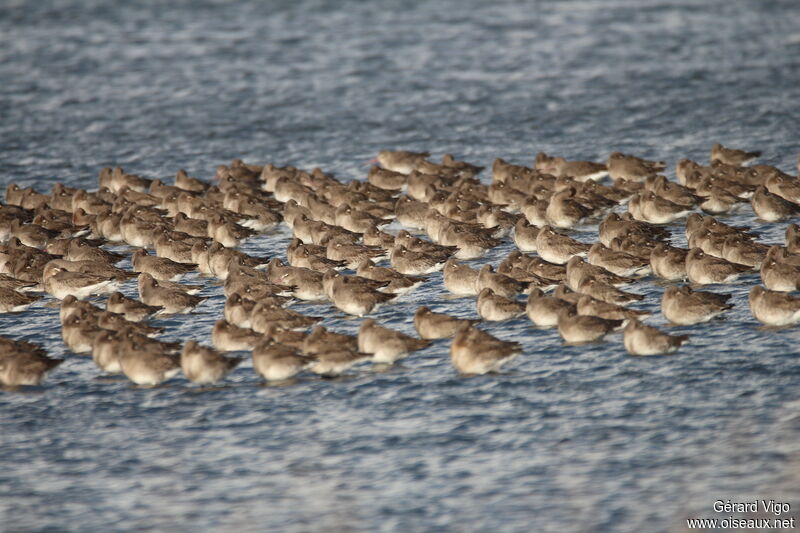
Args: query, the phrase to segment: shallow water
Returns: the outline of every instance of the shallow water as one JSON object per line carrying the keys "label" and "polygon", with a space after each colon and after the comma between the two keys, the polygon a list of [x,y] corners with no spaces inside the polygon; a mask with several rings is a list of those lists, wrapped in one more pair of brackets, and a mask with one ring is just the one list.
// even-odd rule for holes
{"label": "shallow water", "polygon": [[[759,277],[751,274],[735,285],[710,289],[734,294],[735,309],[714,323],[670,330],[691,335],[691,341],[673,357],[638,359],[625,354],[620,334],[590,346],[563,346],[556,332],[532,328],[526,318],[486,327],[495,335],[524,342],[526,352],[500,375],[463,379],[449,364],[447,343],[440,342],[385,373],[364,368],[336,381],[304,378],[289,386],[262,386],[247,361],[217,388],[198,388],[179,378],[155,389],[137,389],[123,379],[100,377],[91,360],[66,353],[54,308],[40,302],[32,313],[0,316],[0,334],[42,342],[53,355],[68,358],[41,387],[0,395],[0,531],[214,530],[225,531],[682,531],[688,516],[725,518],[711,509],[714,500],[777,499],[800,509],[798,329],[762,330],[747,309],[746,293]],[[529,164],[537,151],[601,160],[614,150],[665,160],[672,167],[683,156],[706,162],[712,142],[765,151],[762,161],[793,171],[800,135],[800,4],[788,1],[482,3],[477,1],[405,2],[282,2],[231,4],[220,2],[0,2],[0,180],[47,191],[56,181],[92,189],[100,167],[118,165],[133,173],[170,179],[179,167],[208,180],[216,165],[233,159],[321,168],[345,179],[366,177],[365,162],[383,148],[424,149],[487,165],[496,157]],[[378,322],[411,334],[410,314],[422,303],[458,316],[477,317],[472,299],[447,299],[438,273],[428,284],[375,314]],[[159,320],[169,339],[210,341],[210,331],[224,304],[221,287],[208,282],[198,314]],[[283,228],[249,241],[243,249],[258,255],[284,255],[290,232]],[[298,305],[338,331],[354,332],[360,324],[327,306]],[[747,210],[725,221],[758,226],[766,243],[781,242],[785,224],[762,225]],[[648,296],[639,307],[656,311],[663,286],[646,281],[631,289]],[[476,264],[499,261],[512,247],[508,241]]]}

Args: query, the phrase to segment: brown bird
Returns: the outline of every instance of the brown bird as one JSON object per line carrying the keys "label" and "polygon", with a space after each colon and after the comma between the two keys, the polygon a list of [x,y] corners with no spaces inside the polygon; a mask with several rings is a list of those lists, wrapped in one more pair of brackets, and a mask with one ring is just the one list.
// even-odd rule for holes
{"label": "brown bird", "polygon": [[201,180],[189,176],[185,171],[181,169],[176,173],[175,182],[175,186],[185,190],[200,193],[204,192],[210,188],[209,184]]}
{"label": "brown bird", "polygon": [[26,294],[10,288],[0,287],[0,313],[11,313],[20,312],[26,310],[34,303],[42,298],[42,296]]}
{"label": "brown bird", "polygon": [[609,303],[622,305],[637,301],[644,299],[643,295],[622,291],[609,284],[592,277],[588,277],[582,281],[578,288],[578,292],[585,294],[602,301]]}
{"label": "brown bird", "polygon": [[764,185],[769,192],[779,196],[795,204],[800,204],[800,180],[796,177],[787,175],[780,173],[775,173],[768,176],[764,183]]}
{"label": "brown bird", "polygon": [[375,248],[357,244],[350,244],[338,241],[329,241],[326,248],[326,257],[331,260],[344,262],[348,268],[355,269],[363,261],[367,259],[378,259],[386,256],[386,251],[379,248]]}
{"label": "brown bird", "polygon": [[11,289],[20,292],[32,292],[38,289],[36,282],[20,280],[6,274],[0,273],[0,288]]}
{"label": "brown bird", "polygon": [[599,225],[598,233],[600,242],[604,245],[608,247],[613,239],[634,234],[639,235],[649,240],[660,240],[670,237],[670,232],[666,229],[646,222],[635,220],[628,215],[624,214],[610,213]]}
{"label": "brown bird", "polygon": [[633,276],[637,277],[649,275],[652,271],[651,265],[649,260],[643,259],[627,253],[613,250],[600,243],[595,243],[590,247],[587,259],[590,264],[600,267],[616,275],[629,278]]}
{"label": "brown bird", "polygon": [[416,276],[427,274],[442,270],[447,258],[439,255],[423,252],[419,252],[410,250],[401,245],[397,245],[391,250],[390,257],[390,262],[393,268],[402,274]]}
{"label": "brown bird", "polygon": [[456,259],[450,257],[445,264],[443,270],[443,280],[445,288],[454,295],[461,296],[475,296],[478,292],[477,284],[479,272],[465,264],[459,264]]}
{"label": "brown bird", "polygon": [[122,373],[119,357],[122,343],[129,333],[124,327],[121,331],[112,331],[106,330],[101,332],[94,337],[92,341],[91,352],[92,358],[95,363],[100,369],[109,374],[118,374]]}
{"label": "brown bird", "polygon": [[442,156],[442,165],[458,170],[460,176],[466,176],[470,177],[476,175],[482,171],[484,167],[471,164],[465,161],[456,160],[453,155],[448,153]]}
{"label": "brown bird", "polygon": [[340,269],[346,266],[346,262],[330,260],[325,255],[325,247],[318,247],[322,250],[317,249],[315,245],[309,245],[303,244],[300,240],[295,238],[290,244],[287,250],[287,258],[290,265],[296,267],[306,268],[320,272],[324,272],[331,268],[336,269]]}
{"label": "brown bird", "polygon": [[134,383],[141,386],[155,386],[177,375],[181,369],[179,357],[163,350],[151,349],[141,349],[135,345],[122,350],[119,359],[122,372]]}
{"label": "brown bird", "polygon": [[197,268],[197,264],[179,263],[163,257],[150,256],[145,249],[140,249],[133,253],[131,258],[132,266],[132,271],[140,273],[145,272],[149,274],[157,280],[163,280],[176,281],[180,280],[183,276]]}
{"label": "brown bird", "polygon": [[87,260],[115,264],[122,260],[125,256],[121,254],[103,250],[84,239],[71,239],[68,244],[64,259],[75,261]]}
{"label": "brown bird", "polygon": [[487,287],[482,289],[478,296],[476,304],[478,313],[484,320],[493,321],[500,321],[512,319],[525,314],[525,305],[516,301],[497,294],[490,288]]}
{"label": "brown bird", "polygon": [[313,372],[324,377],[335,377],[340,375],[358,363],[370,360],[373,355],[350,350],[343,349],[338,347],[330,347],[328,350],[315,354],[315,360],[309,365],[308,369]]}
{"label": "brown bird", "polygon": [[549,224],[557,228],[571,228],[579,224],[586,218],[592,214],[592,210],[587,207],[576,200],[577,190],[571,186],[552,195],[545,213],[545,216]]}
{"label": "brown bird", "polygon": [[146,273],[141,273],[139,285],[142,302],[148,305],[161,307],[164,309],[159,313],[165,313],[169,314],[178,313],[188,313],[207,299],[207,298],[190,295],[180,290],[162,287],[160,282],[156,280],[150,275]]}
{"label": "brown bird", "polygon": [[759,186],[756,190],[751,199],[751,205],[756,215],[761,219],[768,222],[776,222],[800,215],[800,206],[770,192],[763,186]]}
{"label": "brown bird", "polygon": [[667,288],[662,296],[661,307],[662,313],[671,323],[679,325],[691,325],[708,321],[728,310],[732,309],[734,305],[726,303],[732,296],[728,295],[692,290],[689,286],[673,286]]}
{"label": "brown bird", "polygon": [[360,210],[346,203],[342,203],[335,209],[334,218],[335,224],[349,231],[358,233],[362,233],[390,223],[391,220],[381,218],[373,215],[365,211]]}
{"label": "brown bird", "polygon": [[684,279],[687,277],[686,268],[686,256],[689,252],[681,248],[673,247],[663,243],[659,243],[652,251],[650,257],[650,263],[653,273],[660,278],[672,281]]}
{"label": "brown bird", "polygon": [[766,256],[769,247],[762,244],[753,242],[737,235],[729,235],[724,239],[722,254],[723,258],[734,263],[743,264],[757,269],[760,267]]}
{"label": "brown bird", "polygon": [[124,327],[126,327],[139,334],[150,337],[156,337],[163,333],[164,329],[159,327],[151,326],[145,323],[132,321],[127,320],[124,315],[102,310],[99,310],[92,315],[96,323],[101,328],[113,331],[118,331]]}
{"label": "brown bird", "polygon": [[590,247],[588,244],[581,243],[568,236],[556,232],[548,226],[543,226],[537,235],[536,244],[537,251],[541,258],[551,263],[560,264],[566,264],[572,256],[582,257],[586,256]]}
{"label": "brown bird", "polygon": [[726,147],[718,143],[716,143],[712,146],[710,158],[711,163],[718,161],[727,165],[741,166],[749,163],[761,156],[761,151],[755,151],[750,152]]}
{"label": "brown bird", "polygon": [[529,296],[526,307],[527,314],[532,323],[540,327],[556,327],[558,324],[558,318],[562,310],[575,308],[574,304],[556,297],[546,295],[539,288],[533,288]]}
{"label": "brown bird", "polygon": [[634,196],[630,201],[628,205],[628,210],[635,219],[641,221],[656,224],[668,224],[691,213],[691,207],[687,207],[673,202],[667,199],[657,195],[651,191],[645,191]]}
{"label": "brown bird", "polygon": [[578,257],[573,257],[567,262],[566,271],[566,283],[568,287],[578,292],[581,285],[585,280],[591,278],[615,286],[621,286],[632,283],[635,279],[619,276],[611,272],[600,266],[587,263]]}
{"label": "brown bird", "polygon": [[686,260],[686,266],[687,276],[690,281],[699,285],[719,283],[731,283],[736,280],[743,274],[753,270],[749,266],[732,263],[723,259],[714,257],[706,254],[698,248],[692,248],[687,255]]}
{"label": "brown bird", "polygon": [[372,319],[367,319],[360,325],[358,336],[358,351],[373,354],[373,362],[388,364],[393,364],[398,360],[407,356],[412,352],[422,349],[430,345],[432,341],[412,337],[388,328],[380,326]]}
{"label": "brown bird", "polygon": [[59,316],[60,321],[63,327],[63,325],[67,318],[77,313],[81,317],[96,316],[102,311],[99,307],[85,300],[78,300],[75,296],[69,295],[60,302]]}
{"label": "brown bird", "polygon": [[444,245],[456,246],[459,250],[455,255],[456,258],[464,260],[476,259],[485,255],[487,251],[499,245],[502,241],[492,235],[497,232],[495,228],[474,227],[466,225],[447,222],[440,234],[440,242]]}
{"label": "brown bird", "polygon": [[333,347],[354,351],[358,350],[358,340],[355,336],[331,331],[323,326],[316,326],[303,340],[301,350],[304,354],[309,355],[315,354],[330,350]]}
{"label": "brown bird", "polygon": [[753,287],[749,293],[749,303],[751,311],[754,317],[762,323],[771,326],[779,327],[791,325],[800,322],[800,299],[785,292],[774,291],[768,290],[759,285]]}
{"label": "brown bird", "polygon": [[525,252],[536,252],[536,241],[539,231],[539,227],[531,224],[524,218],[521,218],[515,223],[513,239],[515,244],[520,251]]}
{"label": "brown bird", "polygon": [[479,323],[480,320],[461,319],[444,314],[432,312],[427,306],[422,306],[415,311],[414,320],[414,325],[421,338],[426,339],[438,339],[450,337],[456,334],[459,328],[464,325],[473,325]]}
{"label": "brown bird", "polygon": [[119,292],[115,292],[110,294],[106,303],[106,310],[111,312],[120,314],[130,321],[138,322],[150,317],[163,310],[161,306],[150,306],[132,298],[126,296]]}
{"label": "brown bird", "polygon": [[788,225],[785,231],[785,245],[788,252],[792,254],[796,254],[800,253],[800,226],[794,223]]}
{"label": "brown bird", "polygon": [[279,258],[274,258],[268,263],[267,271],[270,281],[283,285],[295,287],[293,295],[299,299],[304,300],[326,300],[327,298],[322,283],[323,277],[323,273],[304,268],[285,266]]}
{"label": "brown bird", "polygon": [[389,252],[395,243],[395,236],[389,233],[379,230],[376,228],[372,228],[362,234],[362,241],[365,245],[370,246],[378,247],[388,252]]}
{"label": "brown bird", "polygon": [[793,256],[785,257],[782,253],[782,248],[776,245],[770,248],[760,268],[760,274],[762,281],[767,288],[772,291],[791,292],[800,289],[800,266],[789,258]]}
{"label": "brown bird", "polygon": [[[263,334],[272,324],[277,323],[282,329],[299,330],[304,330],[322,320],[321,317],[308,316],[292,310],[281,307],[281,305],[269,300],[262,299],[252,307],[249,313],[250,327],[255,331]],[[246,327],[238,322],[238,327]]]}
{"label": "brown bird", "polygon": [[377,162],[385,169],[406,175],[419,168],[426,161],[430,154],[426,152],[394,151],[385,150],[378,153]]}
{"label": "brown bird", "polygon": [[49,271],[44,279],[43,284],[45,291],[59,299],[63,299],[69,295],[73,295],[79,299],[85,298],[91,295],[110,293],[116,291],[119,287],[119,282],[105,276],[79,272],[71,272],[61,267],[55,266]]}
{"label": "brown bird", "polygon": [[185,343],[180,357],[181,368],[184,374],[190,381],[200,384],[212,384],[221,380],[241,362],[243,358],[227,358],[212,348],[200,345],[194,339]]}
{"label": "brown bird", "polygon": [[679,184],[669,181],[664,175],[655,175],[647,178],[645,182],[645,189],[660,197],[687,208],[692,208],[702,199],[689,188]]}
{"label": "brown bird", "polygon": [[512,298],[519,294],[528,291],[529,283],[521,282],[507,275],[495,272],[493,267],[487,264],[482,266],[478,274],[476,286],[477,291],[479,292],[487,288],[491,289],[496,294],[508,298]]}
{"label": "brown bird", "polygon": [[601,339],[609,333],[621,327],[624,321],[620,320],[609,320],[595,316],[587,315],[580,315],[574,310],[564,309],[559,316],[558,325],[558,331],[561,336],[567,343],[578,344],[597,341]]}
{"label": "brown bird", "polygon": [[394,191],[399,191],[404,190],[407,186],[407,182],[408,178],[407,174],[397,172],[376,166],[372,166],[369,171],[367,177],[368,182],[382,189]]}
{"label": "brown bird", "polygon": [[634,319],[652,314],[650,312],[625,308],[625,307],[595,299],[588,295],[581,295],[577,302],[576,309],[579,315],[590,315],[612,320],[625,320]]}
{"label": "brown bird", "polygon": [[666,165],[664,162],[653,161],[642,159],[632,155],[626,155],[619,152],[614,152],[608,157],[607,166],[609,175],[613,180],[622,179],[632,181],[643,181],[649,176],[657,173],[665,169]]}
{"label": "brown bird", "polygon": [[634,355],[646,356],[653,355],[661,355],[674,352],[684,343],[689,339],[689,335],[682,335],[674,336],[666,334],[653,327],[645,325],[634,318],[629,321],[623,332],[624,345],[629,354]]}
{"label": "brown bird", "polygon": [[356,272],[358,276],[376,281],[389,283],[381,289],[383,292],[395,294],[404,294],[420,286],[428,278],[420,276],[411,276],[402,274],[391,268],[376,266],[371,260],[366,260],[358,266]]}
{"label": "brown bird", "polygon": [[299,331],[294,331],[281,328],[278,323],[272,323],[267,325],[266,329],[262,333],[262,342],[265,340],[270,340],[276,343],[285,345],[297,350],[301,350],[302,352],[304,341],[308,335],[306,333]]}
{"label": "brown bird", "polygon": [[536,168],[542,171],[553,175],[557,177],[570,177],[580,182],[591,180],[598,181],[608,175],[608,169],[605,164],[588,161],[569,161],[562,157],[550,157],[545,154],[537,154],[536,161],[537,161]]}
{"label": "brown bird", "polygon": [[445,246],[412,236],[407,230],[400,230],[394,239],[394,244],[402,246],[411,251],[425,253],[440,259],[446,259],[450,257],[458,251],[457,246]]}
{"label": "brown bird", "polygon": [[29,350],[20,349],[8,350],[4,348],[0,357],[0,385],[9,387],[24,386],[34,386],[39,385],[47,374],[65,360],[50,358],[39,349]]}
{"label": "brown bird", "polygon": [[264,336],[248,328],[242,328],[230,323],[225,318],[217,321],[212,329],[212,342],[215,348],[221,351],[235,351],[252,350],[254,346],[263,340]]}
{"label": "brown bird", "polygon": [[343,276],[330,269],[323,277],[323,284],[329,283],[330,290],[328,294],[335,307],[348,314],[363,316],[375,310],[381,305],[395,298],[397,294],[389,294],[378,291],[362,283],[350,282]]}
{"label": "brown bird", "polygon": [[470,325],[462,325],[454,337],[451,344],[451,360],[453,365],[461,374],[476,375],[499,371],[501,367],[511,361],[522,353],[522,347],[520,343],[501,340]]}
{"label": "brown bird", "polygon": [[253,366],[256,372],[267,381],[277,382],[289,380],[310,366],[315,362],[315,358],[298,353],[295,348],[278,343],[271,339],[266,339],[257,345],[253,350],[252,354]]}

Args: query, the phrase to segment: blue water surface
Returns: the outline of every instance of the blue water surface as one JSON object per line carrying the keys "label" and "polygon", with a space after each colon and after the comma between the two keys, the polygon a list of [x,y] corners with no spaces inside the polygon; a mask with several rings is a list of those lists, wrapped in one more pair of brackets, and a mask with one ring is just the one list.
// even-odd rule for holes
{"label": "blue water surface", "polygon": [[[499,375],[463,379],[449,364],[449,343],[440,341],[385,373],[365,367],[334,381],[306,377],[289,386],[263,386],[247,361],[216,388],[198,388],[179,377],[155,389],[138,389],[122,378],[102,377],[90,359],[69,353],[61,340],[57,309],[46,299],[24,314],[0,316],[0,334],[39,342],[65,361],[40,388],[0,392],[0,531],[517,531],[522,532],[685,531],[687,517],[715,517],[714,500],[777,499],[800,509],[800,370],[797,329],[765,330],[751,317],[745,296],[758,275],[712,290],[732,293],[736,309],[712,323],[669,330],[690,335],[690,342],[672,357],[636,358],[626,355],[619,333],[599,344],[564,347],[555,331],[534,329],[526,318],[485,326],[492,334],[524,343],[525,353]],[[538,151],[601,161],[616,150],[669,162],[670,172],[683,156],[705,162],[713,142],[763,151],[762,161],[796,173],[800,114],[800,3],[788,0],[493,2],[450,0],[425,2],[283,1],[238,3],[203,1],[3,1],[0,8],[0,186],[14,182],[46,192],[57,182],[92,189],[103,166],[123,166],[128,172],[171,180],[178,168],[210,180],[217,165],[233,160],[323,169],[343,180],[366,177],[366,162],[382,149],[429,150],[435,159],[447,153],[488,166],[496,157],[528,165]],[[463,317],[477,317],[473,299],[447,299],[438,273],[423,287],[376,313],[379,323],[412,334],[411,314],[420,304]],[[211,325],[223,314],[222,286],[193,276],[205,285],[206,302],[195,315],[160,319],[167,340],[210,342]],[[250,254],[283,256],[291,233],[284,226],[243,245]],[[325,317],[325,326],[353,334],[361,323],[328,306],[303,304],[296,309]],[[781,243],[785,225],[759,223],[748,209],[725,221],[756,226],[764,243]],[[664,287],[647,279],[630,289],[647,296],[639,307],[657,312]],[[474,264],[497,263],[514,246],[508,241]],[[667,327],[658,313],[649,322]],[[578,238],[592,241],[591,227]],[[675,225],[676,243],[686,243]]]}

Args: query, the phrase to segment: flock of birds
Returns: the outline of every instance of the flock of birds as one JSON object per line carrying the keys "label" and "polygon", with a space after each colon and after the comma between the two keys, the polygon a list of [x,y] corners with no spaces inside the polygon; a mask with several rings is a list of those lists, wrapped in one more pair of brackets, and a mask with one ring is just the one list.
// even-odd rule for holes
{"label": "flock of birds", "polygon": [[[476,177],[483,169],[446,154],[438,164],[427,153],[380,151],[365,181],[340,182],[318,169],[251,165],[238,160],[218,167],[212,184],[178,172],[173,185],[108,168],[100,171],[98,191],[55,185],[49,195],[9,184],[0,217],[0,313],[19,313],[47,294],[59,300],[63,341],[72,353],[90,355],[103,373],[123,374],[138,385],[154,386],[182,372],[192,382],[207,384],[222,380],[242,359],[225,352],[251,351],[254,370],[267,381],[285,381],[304,371],[333,377],[364,361],[390,365],[438,339],[450,338],[451,363],[463,374],[495,372],[522,352],[522,344],[498,339],[478,327],[481,320],[461,319],[420,307],[412,317],[419,339],[382,326],[370,317],[362,321],[357,336],[331,331],[318,324],[321,319],[291,309],[292,301],[327,301],[346,314],[363,317],[431,279],[432,274],[442,270],[444,287],[455,296],[474,297],[482,321],[503,321],[526,315],[539,328],[556,328],[566,343],[594,342],[622,329],[625,349],[634,356],[674,353],[689,337],[667,334],[642,322],[649,313],[628,306],[644,297],[620,288],[648,276],[674,282],[662,293],[661,310],[666,319],[679,326],[706,322],[732,308],[727,295],[698,290],[701,285],[734,283],[741,275],[759,271],[763,285],[753,286],[748,297],[753,316],[765,325],[784,326],[800,322],[800,299],[790,293],[800,289],[800,227],[788,225],[785,246],[762,244],[748,228],[730,226],[716,218],[748,204],[762,221],[778,222],[800,215],[800,179],[769,165],[750,165],[761,154],[714,145],[708,165],[684,159],[676,165],[677,183],[662,176],[666,164],[616,152],[604,163],[572,161],[539,152],[532,167],[494,160],[488,186]],[[147,320],[164,314],[189,313],[206,299],[196,294],[204,287],[179,282],[187,273],[196,272],[224,281],[224,315],[212,328],[212,348],[192,340],[173,344],[156,338],[164,331]],[[36,385],[63,360],[50,357],[38,344],[0,336],[0,386]],[[284,222],[294,233],[284,259],[252,256],[237,249],[242,241]],[[463,261],[478,259],[509,236],[517,247],[498,264],[474,268]],[[596,223],[599,242],[590,245],[570,237],[572,228]],[[684,224],[688,249],[672,246],[670,225]],[[139,300],[118,292],[121,285],[136,278]],[[103,249],[103,245],[129,245],[128,254]],[[405,227],[395,234],[380,229],[393,221]],[[131,271],[114,266],[130,255]]]}

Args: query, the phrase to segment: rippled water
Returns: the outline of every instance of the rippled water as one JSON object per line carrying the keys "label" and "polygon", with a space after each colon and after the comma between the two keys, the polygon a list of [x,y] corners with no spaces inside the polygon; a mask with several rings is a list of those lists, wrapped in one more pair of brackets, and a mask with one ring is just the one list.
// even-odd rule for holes
{"label": "rippled water", "polygon": [[[338,380],[303,379],[289,387],[263,387],[247,362],[218,388],[199,389],[178,378],[157,389],[137,389],[122,379],[100,377],[91,360],[65,353],[55,309],[44,302],[27,314],[0,316],[0,334],[42,342],[53,355],[68,357],[42,387],[0,394],[0,531],[216,530],[221,531],[683,531],[686,516],[711,516],[714,499],[776,498],[800,510],[800,370],[797,329],[761,330],[747,309],[746,292],[758,279],[754,274],[737,285],[711,288],[734,293],[736,309],[713,324],[672,329],[692,338],[674,357],[641,359],[626,355],[619,334],[592,346],[564,347],[555,332],[533,329],[526,318],[486,327],[492,334],[524,342],[526,352],[501,375],[463,379],[450,367],[447,343],[440,342],[384,374],[365,369]],[[487,165],[496,157],[528,164],[537,151],[601,160],[614,149],[674,163],[683,156],[705,161],[712,142],[764,150],[763,161],[792,171],[800,137],[800,4],[792,1],[578,2],[271,2],[243,4],[220,2],[49,2],[0,1],[0,179],[47,191],[56,181],[92,189],[100,167],[115,165],[149,177],[170,177],[180,168],[209,179],[216,165],[233,159],[322,168],[344,179],[365,177],[365,162],[384,148],[425,149]],[[458,316],[477,316],[471,299],[445,299],[439,274],[429,284],[376,313],[380,323],[411,333],[410,313],[423,302]],[[207,284],[208,301],[196,316],[164,319],[166,339],[207,341],[224,302],[220,285]],[[283,255],[290,233],[284,228],[246,243],[249,253]],[[324,306],[297,306],[326,317],[325,326],[353,333],[360,323]],[[781,242],[783,225],[760,225],[747,211],[732,222],[758,225],[765,243]],[[632,288],[648,296],[641,308],[656,310],[663,287],[647,281]],[[496,262],[512,248],[507,242],[481,262]]]}

